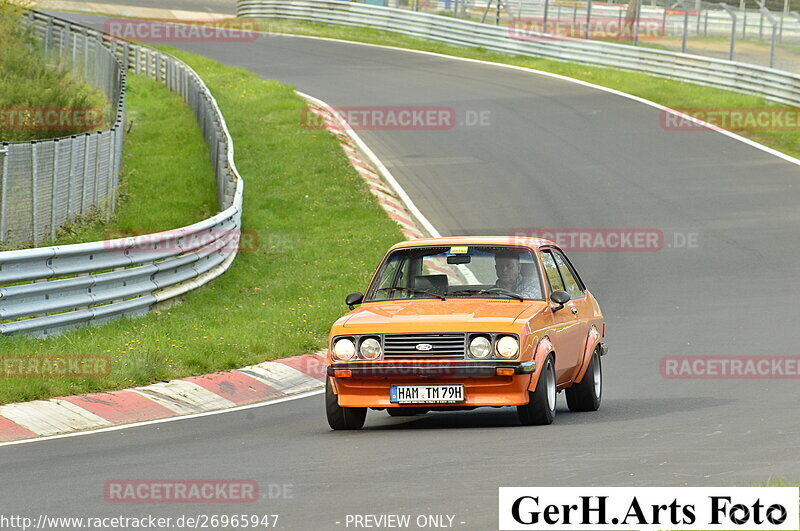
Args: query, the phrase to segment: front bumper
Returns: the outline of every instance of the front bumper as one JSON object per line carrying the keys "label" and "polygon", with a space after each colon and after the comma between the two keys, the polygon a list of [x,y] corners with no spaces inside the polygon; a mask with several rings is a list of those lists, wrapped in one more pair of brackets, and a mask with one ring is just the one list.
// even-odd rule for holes
{"label": "front bumper", "polygon": [[[328,375],[332,378],[340,407],[365,407],[382,408],[420,406],[430,408],[459,406],[468,407],[491,406],[511,406],[527,404],[529,400],[528,390],[535,367],[534,363],[507,362],[409,363],[373,362],[337,363],[328,366]],[[390,389],[392,385],[445,385],[450,384],[463,384],[465,401],[454,404],[397,404],[390,402]],[[514,368],[514,374],[497,376],[497,368]],[[348,374],[337,371],[349,371],[350,376],[343,377],[336,374]]]}
{"label": "front bumper", "polygon": [[535,371],[535,362],[494,362],[490,361],[480,362],[438,362],[434,363],[414,362],[352,362],[346,363],[338,362],[328,366],[327,371],[328,376],[336,376],[336,371],[350,371],[352,377],[372,378],[393,377],[489,377],[497,376],[497,369],[513,369],[515,374],[528,374]]}

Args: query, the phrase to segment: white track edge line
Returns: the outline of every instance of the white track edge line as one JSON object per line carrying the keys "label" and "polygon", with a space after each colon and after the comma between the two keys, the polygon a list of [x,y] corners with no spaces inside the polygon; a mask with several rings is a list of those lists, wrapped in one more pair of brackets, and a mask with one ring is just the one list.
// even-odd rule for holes
{"label": "white track edge line", "polygon": [[338,119],[345,127],[345,133],[351,137],[361,151],[369,158],[372,163],[395,191],[411,212],[420,222],[429,233],[435,238],[441,237],[440,233],[414,203],[399,183],[388,169],[341,115],[339,112],[323,101],[300,91],[294,90],[298,95],[324,108]]}
{"label": "white track edge line", "polygon": [[[301,38],[329,41],[379,48],[431,56],[446,59],[504,68],[535,74],[573,83],[623,97],[658,109],[675,115],[739,141],[760,150],[780,158],[790,163],[800,166],[800,159],[791,156],[742,136],[653,101],[611,88],[559,74],[521,66],[450,55],[440,53],[393,46],[368,43],[325,37],[310,36],[281,33],[267,33],[267,35]],[[586,65],[595,68],[603,68],[609,70],[623,70],[590,65]],[[690,82],[672,78],[668,78],[680,82],[700,86]],[[654,78],[651,74],[643,73]],[[582,64],[573,62],[569,64]],[[755,97],[761,96],[749,94]]]}
{"label": "white track edge line", "polygon": [[89,430],[78,431],[54,435],[4,442],[0,443],[0,447],[13,446],[17,445],[41,442],[58,439],[82,436],[122,430],[132,428],[164,423],[197,418],[251,409],[273,405],[293,400],[305,398],[323,393],[324,389],[313,390],[260,402],[223,409],[144,421]]}

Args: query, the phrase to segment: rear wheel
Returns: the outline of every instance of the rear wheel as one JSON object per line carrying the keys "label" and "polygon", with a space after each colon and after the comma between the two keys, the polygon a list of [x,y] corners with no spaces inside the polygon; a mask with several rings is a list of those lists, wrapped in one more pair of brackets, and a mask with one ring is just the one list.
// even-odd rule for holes
{"label": "rear wheel", "polygon": [[326,381],[326,397],[325,395],[327,420],[331,428],[335,430],[357,430],[362,428],[364,424],[367,412],[367,408],[361,408],[343,407],[339,406],[337,396],[333,391],[330,377]]}
{"label": "rear wheel", "polygon": [[552,423],[555,417],[556,405],[556,380],[553,357],[549,355],[542,367],[542,372],[539,377],[535,391],[529,393],[529,403],[524,405],[517,406],[517,410],[520,421],[523,425],[548,425]]}
{"label": "rear wheel", "polygon": [[601,358],[598,351],[595,350],[583,379],[580,383],[576,384],[566,390],[567,405],[571,411],[595,411],[599,409],[602,396],[602,367]]}

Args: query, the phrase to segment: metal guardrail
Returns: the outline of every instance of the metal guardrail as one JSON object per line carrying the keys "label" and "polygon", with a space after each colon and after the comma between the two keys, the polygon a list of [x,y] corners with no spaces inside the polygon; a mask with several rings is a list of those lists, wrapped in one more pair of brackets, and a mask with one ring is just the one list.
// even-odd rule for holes
{"label": "metal guardrail", "polygon": [[234,163],[233,143],[217,103],[199,76],[186,64],[168,54],[105,35],[95,30],[36,12],[35,19],[66,27],[96,39],[115,54],[123,67],[155,79],[182,96],[193,111],[202,129],[215,169],[220,213],[198,223],[171,231],[120,239],[80,244],[0,252],[0,334],[28,333],[34,335],[46,335],[80,325],[101,323],[111,319],[145,313],[155,304],[175,297],[202,285],[226,271],[236,256],[241,226],[243,183]]}
{"label": "metal guardrail", "polygon": [[[37,245],[48,238],[55,239],[57,227],[80,214],[85,214],[94,209],[105,210],[108,218],[114,210],[116,198],[124,130],[125,73],[113,53],[93,36],[72,25],[60,25],[31,12],[28,19],[40,41],[46,59],[62,68],[70,68],[91,85],[101,90],[110,102],[113,115],[110,129],[48,140],[4,143],[0,147],[6,152],[0,164],[0,241],[6,245],[19,245],[27,241]],[[61,109],[69,115],[86,112],[78,109]],[[98,117],[103,111],[96,109]]]}
{"label": "metal guardrail", "polygon": [[327,0],[238,0],[237,11],[238,17],[291,19],[379,29],[458,46],[481,47],[492,51],[636,71],[663,77],[760,96],[772,101],[793,106],[800,106],[800,74],[749,64],[693,55],[613,43],[556,37],[547,34],[528,32],[521,37],[514,38],[509,28],[473,22],[436,15],[385,7]]}

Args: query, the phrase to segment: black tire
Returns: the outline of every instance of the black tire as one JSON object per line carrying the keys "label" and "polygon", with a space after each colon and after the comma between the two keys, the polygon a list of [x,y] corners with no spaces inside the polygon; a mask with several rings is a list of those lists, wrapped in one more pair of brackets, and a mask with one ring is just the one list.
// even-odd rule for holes
{"label": "black tire", "polygon": [[330,426],[333,430],[357,430],[362,428],[364,424],[367,412],[367,408],[363,408],[343,407],[339,406],[337,396],[333,391],[330,378],[326,379],[326,395],[325,395],[327,419]]}
{"label": "black tire", "polygon": [[529,403],[521,406],[517,406],[517,410],[520,421],[523,425],[548,425],[552,423],[555,417],[557,396],[556,387],[556,378],[553,357],[551,354],[544,362],[535,391],[529,393]]}
{"label": "black tire", "polygon": [[586,372],[581,382],[576,384],[566,390],[567,403],[570,410],[576,412],[596,411],[600,407],[602,396],[602,364],[599,352],[595,349]]}
{"label": "black tire", "polygon": [[386,409],[389,415],[393,417],[404,417],[427,413],[428,410],[423,408],[409,407],[395,407],[391,408]]}

